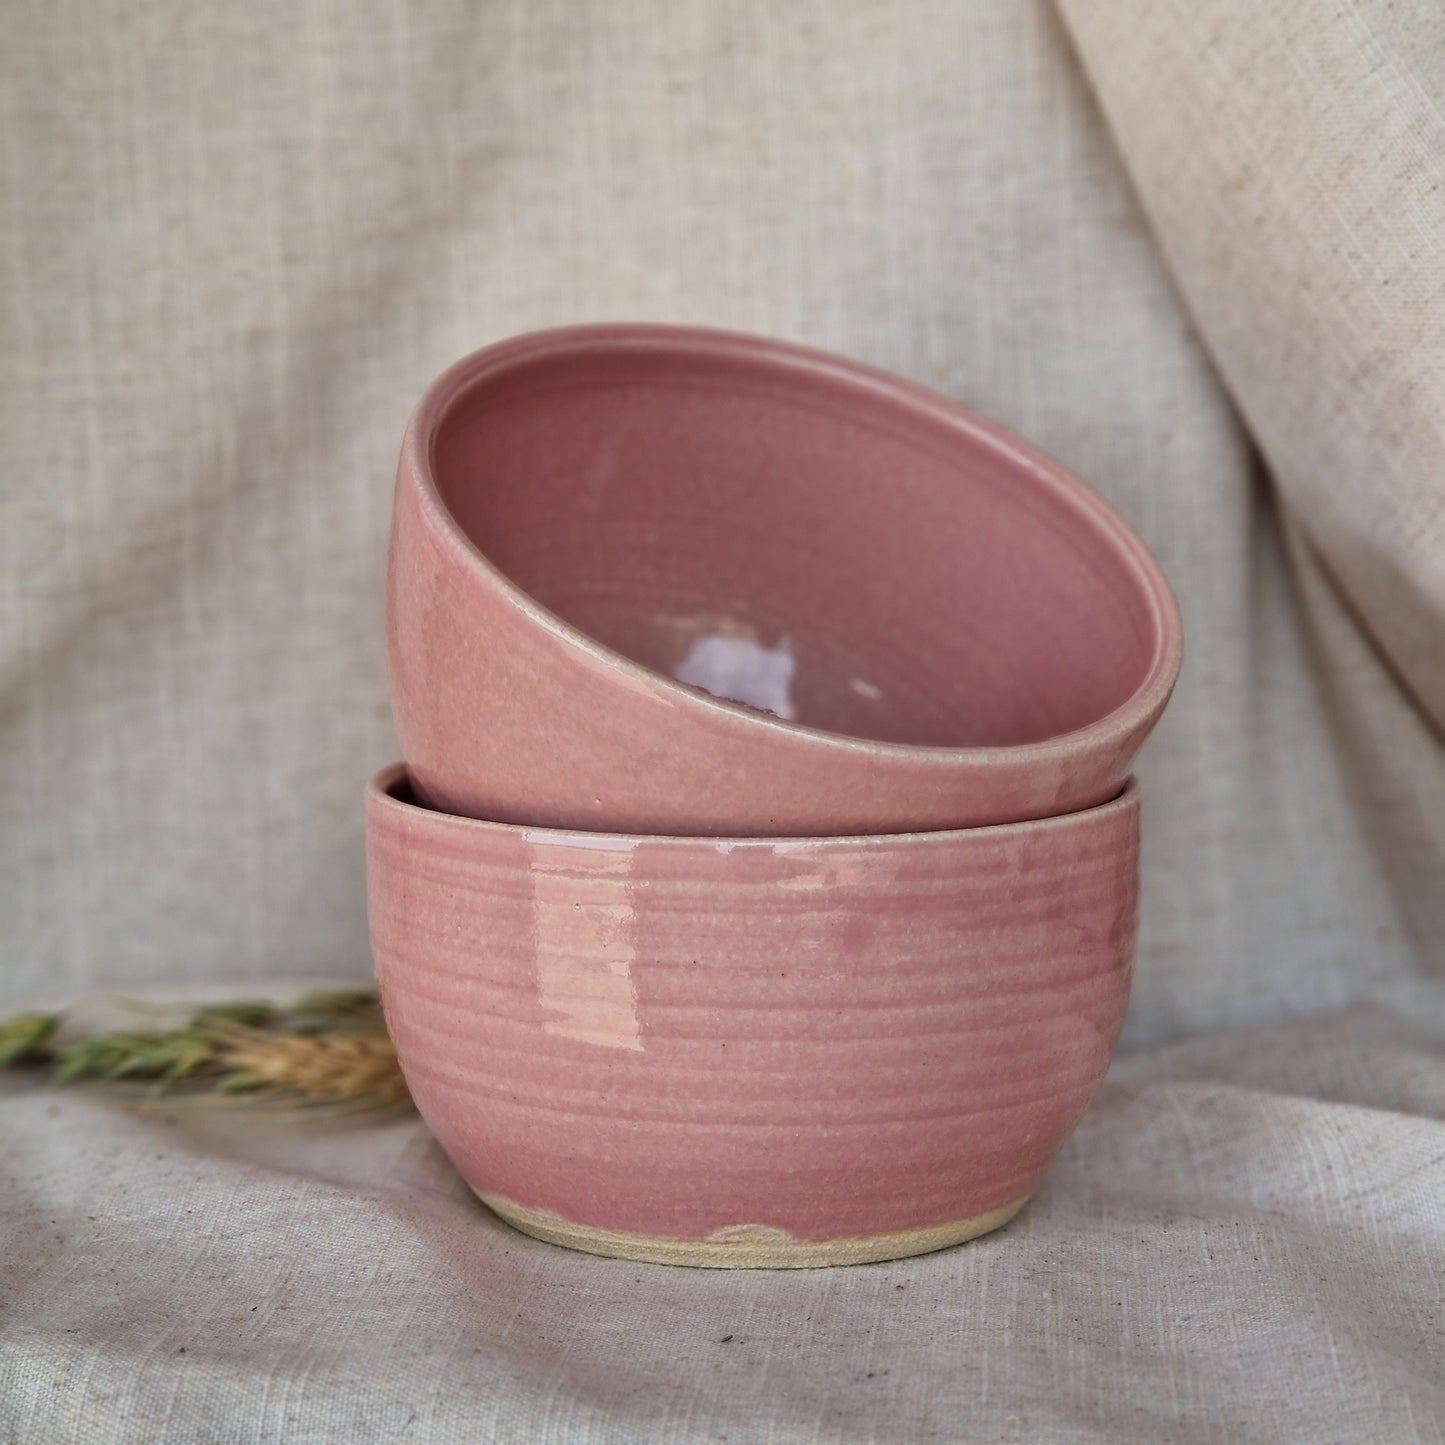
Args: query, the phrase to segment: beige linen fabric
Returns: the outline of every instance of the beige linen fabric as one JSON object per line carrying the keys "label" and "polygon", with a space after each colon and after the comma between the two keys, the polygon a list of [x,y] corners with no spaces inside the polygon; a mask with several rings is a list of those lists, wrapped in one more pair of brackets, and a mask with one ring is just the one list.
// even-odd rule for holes
{"label": "beige linen fabric", "polygon": [[1438,1440],[1445,1412],[1445,486],[1444,19],[1426,0],[1238,1],[1011,0],[681,0],[208,5],[91,3],[15,11],[0,58],[0,433],[6,441],[0,527],[0,1000],[147,983],[365,973],[359,787],[396,750],[386,713],[378,601],[392,467],[406,413],[431,375],[475,345],[538,324],[620,317],[699,321],[771,332],[848,352],[960,395],[1044,444],[1116,502],[1156,551],[1179,592],[1189,639],[1180,690],[1145,759],[1146,895],[1130,1050],[1034,1207],[997,1239],[908,1264],[810,1276],[721,1277],[590,1261],[519,1239],[470,1205],[420,1125],[305,1139],[12,1093],[0,1107],[0,1437],[21,1440]]}
{"label": "beige linen fabric", "polygon": [[73,1096],[15,1101],[27,1159],[7,1203],[30,1217],[27,1249],[5,1260],[0,1405],[18,1442],[126,1442],[557,1442],[1040,1442],[1398,1445],[1445,1438],[1440,1200],[1445,1189],[1445,1031],[1424,1032],[1418,1015],[1439,1012],[1440,991],[1404,994],[1315,1025],[1288,1025],[1129,1056],[1058,1160],[1042,1192],[1006,1231],[951,1251],[893,1264],[798,1272],[697,1271],[593,1259],[520,1237],[478,1207],[419,1122],[349,1133],[129,1114]]}
{"label": "beige linen fabric", "polygon": [[1247,25],[1233,6],[1170,1],[1141,29],[1133,6],[1116,1],[1064,0],[1064,6],[1174,275],[1279,487],[1296,583],[1313,637],[1315,667],[1357,807],[1385,876],[1402,926],[1438,971],[1445,956],[1445,775],[1440,743],[1445,721],[1445,326],[1445,14],[1429,5],[1345,5],[1328,18],[1309,0],[1263,6]]}

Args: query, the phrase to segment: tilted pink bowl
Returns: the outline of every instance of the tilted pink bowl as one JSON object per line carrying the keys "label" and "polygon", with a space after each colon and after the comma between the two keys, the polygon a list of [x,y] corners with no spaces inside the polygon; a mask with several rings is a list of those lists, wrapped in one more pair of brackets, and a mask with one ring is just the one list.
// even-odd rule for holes
{"label": "tilted pink bowl", "polygon": [[367,797],[370,926],[379,989],[406,1078],[421,1112],[469,1184],[501,1216],[529,1234],[592,1252],[687,1265],[788,1267],[850,1263],[915,1254],[966,1240],[1006,1222],[1025,1202],[1103,1079],[1126,1009],[1136,930],[1139,844],[1137,787],[1101,807],[1062,818],[976,830],[845,839],[737,841],[575,834],[459,819],[416,806],[403,767],[378,776]]}
{"label": "tilted pink bowl", "polygon": [[496,345],[453,366],[428,391],[409,425],[400,460],[388,573],[388,650],[394,719],[421,798],[445,811],[501,820],[630,832],[823,836],[972,826],[1068,813],[1112,798],[1167,701],[1180,663],[1180,622],[1168,586],[1142,543],[1104,502],[1057,463],[947,398],[848,361],[767,340],[703,330],[618,325],[539,333]]}

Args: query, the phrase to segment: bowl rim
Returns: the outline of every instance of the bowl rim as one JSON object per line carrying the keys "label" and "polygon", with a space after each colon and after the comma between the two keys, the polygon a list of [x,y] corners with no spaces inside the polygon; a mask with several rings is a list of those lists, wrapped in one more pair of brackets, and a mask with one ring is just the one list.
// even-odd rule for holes
{"label": "bowl rim", "polygon": [[[633,322],[603,322],[550,328],[514,335],[468,354],[443,371],[427,388],[409,420],[402,443],[398,472],[411,478],[426,527],[493,593],[550,635],[603,668],[668,701],[722,719],[742,720],[761,733],[813,748],[864,754],[876,760],[1008,765],[1050,761],[1119,742],[1152,723],[1168,702],[1182,662],[1183,630],[1177,600],[1155,557],[1115,508],[1055,458],[962,403],[915,382],[843,356],[770,337],[712,327]],[[1083,727],[1030,742],[956,747],[870,739],[794,722],[687,685],[608,647],[546,607],[493,564],[460,527],[439,492],[433,462],[438,431],[465,399],[516,364],[602,346],[632,351],[687,349],[695,354],[733,357],[823,378],[950,428],[1001,456],[1109,543],[1115,557],[1140,585],[1154,630],[1154,651],[1142,683],[1117,708]]]}
{"label": "bowl rim", "polygon": [[1128,776],[1118,793],[1105,802],[1073,812],[1014,822],[961,828],[883,833],[813,836],[636,834],[499,822],[436,810],[395,793],[398,783],[411,780],[407,763],[399,760],[379,770],[366,785],[367,812],[382,811],[435,830],[467,832],[511,837],[529,846],[552,846],[613,855],[643,845],[727,856],[736,850],[807,855],[841,846],[851,851],[978,840],[984,841],[1097,826],[1114,816],[1139,812],[1141,792],[1137,776]]}

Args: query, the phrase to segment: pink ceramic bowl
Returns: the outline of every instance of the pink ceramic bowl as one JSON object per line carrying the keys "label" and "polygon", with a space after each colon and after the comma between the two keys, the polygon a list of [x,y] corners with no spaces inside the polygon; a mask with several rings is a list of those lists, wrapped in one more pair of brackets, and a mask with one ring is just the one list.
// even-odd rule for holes
{"label": "pink ceramic bowl", "polygon": [[701,330],[617,325],[540,333],[502,343],[456,364],[430,388],[410,423],[400,460],[388,574],[388,646],[394,719],[421,798],[442,810],[490,819],[631,832],[827,836],[990,824],[1074,812],[1116,795],[1168,698],[1180,663],[1181,627],[1169,588],[1141,542],[1105,503],[1054,461],[948,399],[851,362],[767,340]]}
{"label": "pink ceramic bowl", "polygon": [[492,1209],[528,1234],[592,1252],[690,1265],[791,1267],[860,1262],[920,1253],[966,1240],[1006,1222],[1022,1207],[1101,1082],[1125,1014],[1136,928],[1139,844],[1137,787],[1101,807],[1057,819],[968,831],[842,839],[734,841],[570,833],[480,822],[431,812],[413,803],[405,770],[395,766],[374,780],[367,802],[370,926],[377,976],[391,1032],[417,1105],[466,1180]]}

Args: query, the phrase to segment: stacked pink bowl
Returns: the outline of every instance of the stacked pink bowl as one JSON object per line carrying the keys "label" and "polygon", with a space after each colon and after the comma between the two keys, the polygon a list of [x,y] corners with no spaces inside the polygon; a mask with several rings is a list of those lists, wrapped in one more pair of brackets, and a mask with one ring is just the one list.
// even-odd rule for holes
{"label": "stacked pink bowl", "polygon": [[595,1253],[689,1265],[787,1267],[875,1261],[941,1248],[998,1228],[1024,1205],[1104,1076],[1126,1009],[1137,921],[1140,804],[1131,765],[1167,701],[1180,664],[1181,623],[1160,569],[1118,516],[1059,464],[950,400],[857,364],[772,341],[695,329],[619,325],[534,333],[479,352],[445,373],[424,396],[402,444],[388,569],[387,634],[392,703],[405,761],[376,777],[367,798],[370,931],[382,1000],[413,1097],[462,1174],[490,1208],[528,1234]]}

